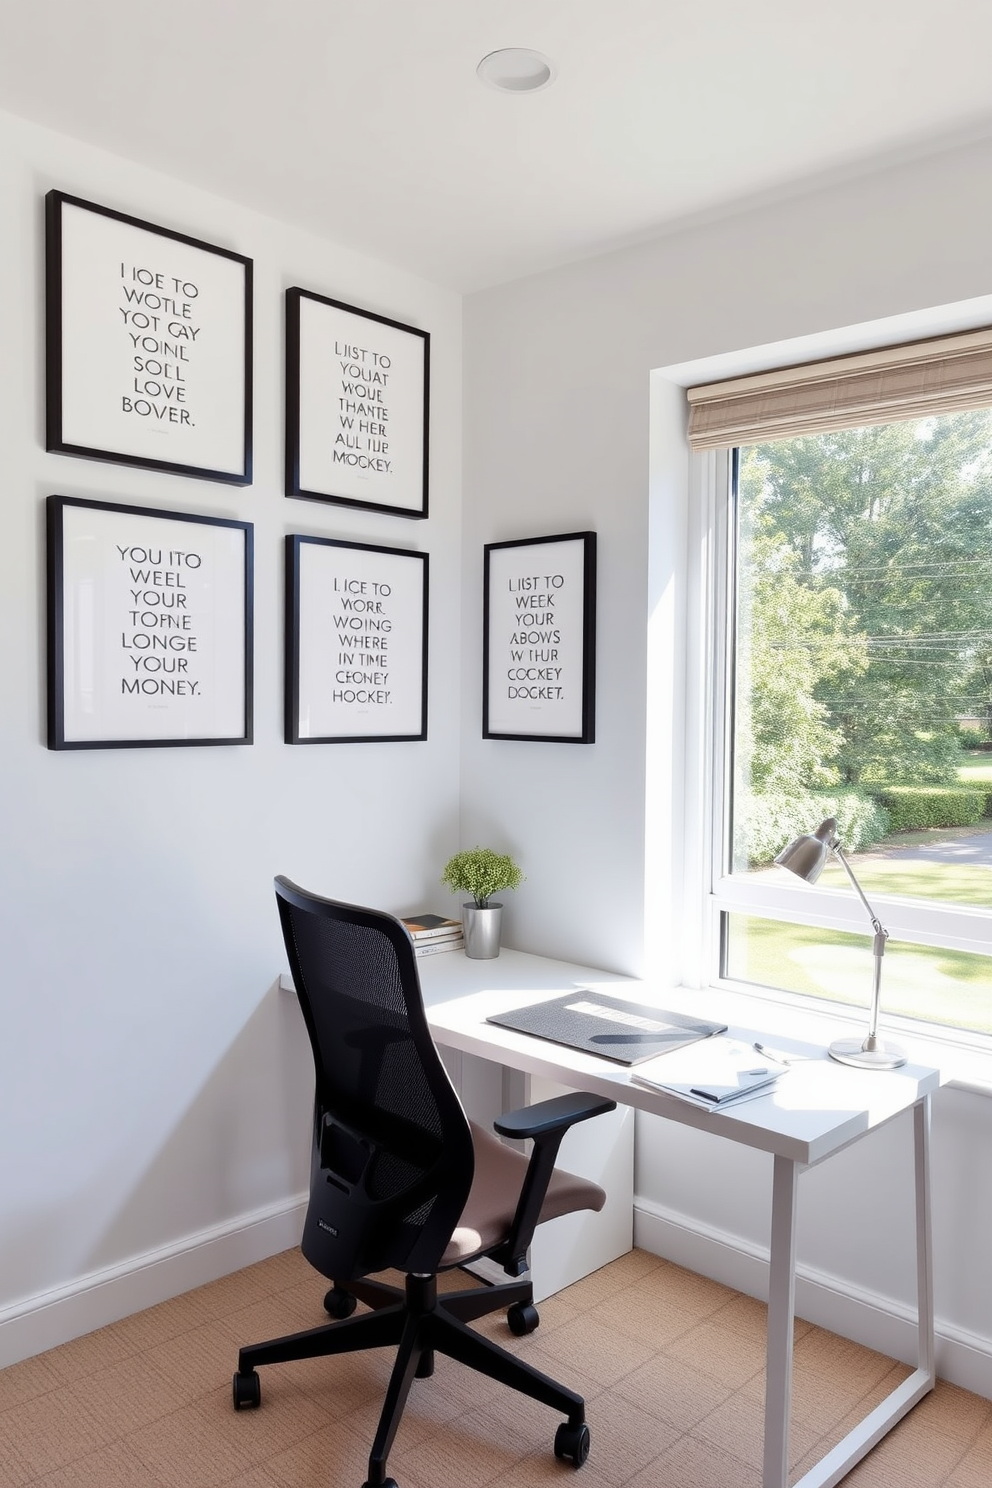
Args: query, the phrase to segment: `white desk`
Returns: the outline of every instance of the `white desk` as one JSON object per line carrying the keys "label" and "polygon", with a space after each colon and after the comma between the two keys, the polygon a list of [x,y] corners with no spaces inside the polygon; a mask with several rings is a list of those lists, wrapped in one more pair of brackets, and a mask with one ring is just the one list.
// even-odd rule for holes
{"label": "white desk", "polygon": [[[795,1287],[798,1175],[864,1137],[906,1110],[913,1110],[918,1324],[917,1369],[798,1482],[795,1488],[831,1488],[935,1385],[929,1163],[930,1094],[939,1086],[939,1071],[909,1064],[892,1072],[861,1071],[836,1064],[822,1050],[819,1057],[793,1066],[773,1094],[744,1103],[735,1110],[712,1113],[635,1083],[628,1069],[590,1055],[484,1022],[488,1014],[557,996],[576,986],[600,985],[617,996],[623,987],[634,1000],[708,1015],[709,1005],[667,993],[658,999],[637,982],[505,949],[495,961],[472,961],[457,952],[423,959],[418,963],[430,1025],[438,1043],[567,1085],[607,1095],[620,1102],[770,1153],[774,1160],[771,1213],[764,1433],[763,1488],[787,1488]],[[764,1029],[730,1026],[733,1035],[798,1049]]]}

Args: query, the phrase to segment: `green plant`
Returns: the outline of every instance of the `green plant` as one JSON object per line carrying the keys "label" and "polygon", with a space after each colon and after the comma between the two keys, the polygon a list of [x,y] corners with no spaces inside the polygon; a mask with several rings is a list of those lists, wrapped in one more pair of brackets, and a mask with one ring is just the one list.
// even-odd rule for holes
{"label": "green plant", "polygon": [[987,804],[987,792],[982,788],[922,786],[918,787],[891,786],[875,791],[876,798],[889,814],[891,831],[974,825],[980,821],[985,813]]}
{"label": "green plant", "polygon": [[470,850],[464,850],[453,855],[445,866],[441,879],[454,892],[465,892],[471,894],[477,907],[486,908],[491,896],[506,889],[516,889],[524,880],[524,875],[510,856],[497,854],[492,849],[476,847]]}
{"label": "green plant", "polygon": [[777,792],[743,793],[735,805],[735,821],[742,859],[735,866],[739,869],[744,866],[745,852],[747,866],[754,867],[769,863],[788,842],[802,833],[811,833],[823,819],[831,815],[837,820],[839,837],[847,851],[862,850],[882,840],[889,830],[889,815],[885,808],[859,791],[838,790],[830,793],[806,792],[793,796]]}

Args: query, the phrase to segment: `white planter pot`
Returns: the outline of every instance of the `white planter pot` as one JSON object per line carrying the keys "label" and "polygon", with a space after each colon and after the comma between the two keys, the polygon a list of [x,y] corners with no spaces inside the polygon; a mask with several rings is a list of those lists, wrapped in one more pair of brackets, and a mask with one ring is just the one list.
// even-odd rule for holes
{"label": "white planter pot", "polygon": [[492,903],[481,909],[471,902],[463,904],[462,918],[466,957],[474,959],[491,959],[499,956],[500,939],[502,904]]}

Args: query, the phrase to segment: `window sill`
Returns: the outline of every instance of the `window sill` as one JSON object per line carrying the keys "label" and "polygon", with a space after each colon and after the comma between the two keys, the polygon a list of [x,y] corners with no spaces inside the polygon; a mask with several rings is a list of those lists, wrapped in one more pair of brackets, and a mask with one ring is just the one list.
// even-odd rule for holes
{"label": "window sill", "polygon": [[[867,1013],[847,1008],[810,1007],[777,996],[773,991],[747,987],[711,986],[704,989],[680,988],[697,1012],[701,1012],[700,999],[705,998],[706,1010],[734,1025],[758,1026],[777,1037],[826,1046],[839,1037],[861,1035],[867,1033]],[[950,1029],[921,1030],[921,1025],[882,1014],[880,1032],[903,1048],[912,1062],[940,1069],[942,1085],[992,1098],[992,1036],[959,1034]]]}

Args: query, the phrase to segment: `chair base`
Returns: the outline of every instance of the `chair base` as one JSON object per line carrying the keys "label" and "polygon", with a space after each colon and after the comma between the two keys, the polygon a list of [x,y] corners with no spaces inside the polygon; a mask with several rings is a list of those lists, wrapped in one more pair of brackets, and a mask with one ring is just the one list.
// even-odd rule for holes
{"label": "chair base", "polygon": [[469,1322],[504,1307],[517,1309],[517,1315],[536,1320],[530,1281],[437,1295],[436,1275],[407,1275],[405,1290],[365,1279],[332,1288],[335,1313],[342,1311],[341,1293],[351,1293],[374,1310],[357,1316],[344,1316],[329,1324],[241,1349],[234,1381],[235,1408],[253,1407],[261,1403],[256,1366],[319,1357],[394,1345],[397,1351],[369,1461],[367,1488],[396,1488],[386,1474],[386,1462],[414,1378],[431,1375],[436,1351],[567,1415],[555,1438],[555,1454],[580,1466],[588,1454],[589,1435],[584,1419],[584,1400],[467,1326]]}

